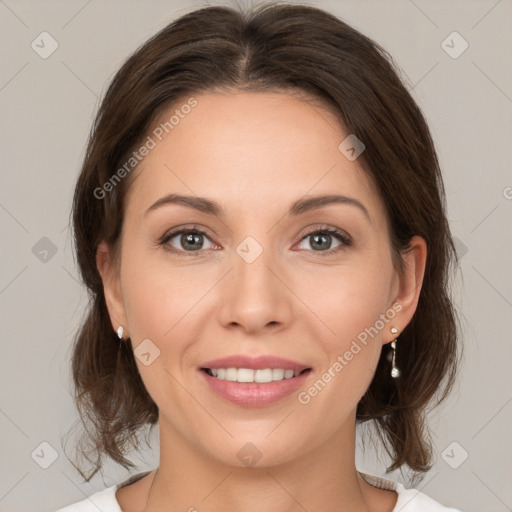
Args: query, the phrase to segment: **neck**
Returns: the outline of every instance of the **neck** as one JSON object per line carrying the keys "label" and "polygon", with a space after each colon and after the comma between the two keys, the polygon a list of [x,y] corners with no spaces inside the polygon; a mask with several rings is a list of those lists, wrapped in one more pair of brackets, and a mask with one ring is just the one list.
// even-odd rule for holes
{"label": "neck", "polygon": [[209,512],[224,510],[236,512],[288,512],[300,510],[311,512],[369,512],[373,510],[368,505],[368,492],[371,487],[358,474],[355,467],[355,428],[338,432],[329,440],[289,461],[264,466],[264,453],[261,462],[252,467],[242,467],[225,464],[213,459],[189,443],[181,436],[178,440],[175,433],[162,417],[160,423],[160,465],[153,477],[147,500],[146,512],[154,512],[162,510],[177,510]]}

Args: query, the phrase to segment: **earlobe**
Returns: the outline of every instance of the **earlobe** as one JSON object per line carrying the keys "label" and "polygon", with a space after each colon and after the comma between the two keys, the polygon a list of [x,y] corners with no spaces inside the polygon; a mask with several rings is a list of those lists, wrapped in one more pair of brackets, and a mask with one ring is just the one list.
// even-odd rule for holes
{"label": "earlobe", "polygon": [[127,324],[121,292],[119,274],[118,270],[113,263],[111,259],[111,251],[107,243],[103,241],[98,246],[96,253],[96,264],[99,272],[102,279],[105,299],[113,329],[116,333],[121,325],[126,329]]}

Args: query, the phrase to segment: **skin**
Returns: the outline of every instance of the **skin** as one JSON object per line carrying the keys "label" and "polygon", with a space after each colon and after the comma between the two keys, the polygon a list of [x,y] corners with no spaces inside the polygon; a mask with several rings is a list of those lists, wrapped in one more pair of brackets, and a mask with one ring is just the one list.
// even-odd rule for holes
{"label": "skin", "polygon": [[[148,367],[135,358],[144,384],[159,408],[160,468],[115,495],[124,512],[168,510],[233,511],[256,512],[319,511],[390,512],[396,503],[397,492],[378,489],[366,483],[355,469],[355,425],[356,405],[371,383],[383,345],[397,338],[390,330],[393,326],[402,332],[416,310],[425,268],[426,245],[423,239],[415,236],[403,257],[407,267],[403,277],[393,269],[385,211],[378,194],[357,160],[349,161],[337,148],[347,134],[333,113],[316,103],[282,92],[232,92],[196,94],[197,106],[145,157],[127,195],[119,266],[112,264],[108,245],[99,245],[97,258],[113,328],[122,325],[134,348],[148,338],[161,352]],[[301,391],[308,388],[346,351],[359,333],[373,324],[396,303],[403,307],[306,406],[298,402],[296,392],[271,407],[249,408],[230,404],[214,394],[198,375],[197,367],[208,360],[238,353],[252,355],[271,354],[302,362],[313,369]],[[347,204],[332,204],[294,217],[287,213],[290,203],[305,196],[340,193],[359,200],[369,212],[369,221],[359,209]],[[219,218],[176,203],[144,213],[155,201],[171,192],[211,198],[221,205],[226,214]],[[172,228],[193,224],[208,233],[196,242],[197,252],[181,245],[179,234],[162,247],[157,241]],[[314,237],[305,235],[326,227],[337,228],[352,237],[352,246],[331,238],[315,248]],[[264,251],[253,263],[247,263],[235,250],[248,235],[256,239]],[[255,467],[245,467],[236,454],[247,442],[252,442],[263,455]],[[176,106],[161,118],[167,120]]]}

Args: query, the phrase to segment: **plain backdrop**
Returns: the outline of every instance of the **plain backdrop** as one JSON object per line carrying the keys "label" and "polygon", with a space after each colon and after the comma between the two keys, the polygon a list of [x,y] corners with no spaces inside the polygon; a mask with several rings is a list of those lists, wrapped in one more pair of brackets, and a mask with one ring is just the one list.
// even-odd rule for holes
{"label": "plain backdrop", "polygon": [[[50,512],[130,476],[128,472],[110,461],[89,483],[84,483],[64,454],[61,439],[78,417],[71,396],[69,360],[71,343],[85,306],[87,297],[74,265],[68,221],[71,199],[91,123],[107,84],[127,56],[171,20],[206,3],[164,0],[140,1],[28,1],[0,0],[1,65],[0,70],[1,183],[0,188],[1,265],[0,270],[1,355],[0,362],[0,511],[31,511]],[[512,435],[512,379],[510,370],[512,350],[512,171],[512,0],[451,1],[403,0],[386,1],[318,0],[308,3],[327,9],[384,46],[394,57],[408,81],[411,92],[427,117],[441,162],[447,192],[449,221],[463,262],[454,298],[464,323],[463,340],[466,354],[454,392],[446,403],[429,414],[435,451],[435,465],[416,488],[444,504],[469,512],[501,512],[512,510]],[[384,476],[387,459],[368,450],[357,454],[359,470]],[[153,449],[131,459],[140,464],[136,472],[154,468],[158,459],[158,440],[155,434]],[[44,59],[40,37],[46,38],[45,51],[56,50]],[[406,482],[397,471],[386,477]]]}

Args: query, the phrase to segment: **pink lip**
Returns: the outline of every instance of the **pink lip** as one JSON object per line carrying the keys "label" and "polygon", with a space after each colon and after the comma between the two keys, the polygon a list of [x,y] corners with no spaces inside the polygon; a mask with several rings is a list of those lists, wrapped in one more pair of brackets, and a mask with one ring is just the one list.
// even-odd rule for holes
{"label": "pink lip", "polygon": [[263,355],[255,357],[250,357],[239,354],[206,362],[199,367],[202,368],[237,368],[260,369],[268,368],[275,369],[277,368],[286,369],[297,371],[301,371],[310,367],[294,361],[271,355]]}
{"label": "pink lip", "polygon": [[[203,370],[199,370],[199,374],[205,379],[211,390],[224,399],[236,405],[247,407],[264,407],[275,403],[295,392],[304,384],[305,379],[307,379],[311,371],[307,371],[295,377],[278,381],[266,383],[241,383],[219,379],[210,375]],[[230,367],[250,367],[246,365],[238,366],[234,365]],[[218,360],[212,362],[218,364]],[[276,367],[284,368],[281,365]],[[218,366],[212,366],[214,369]],[[266,366],[258,366],[261,368]]]}

